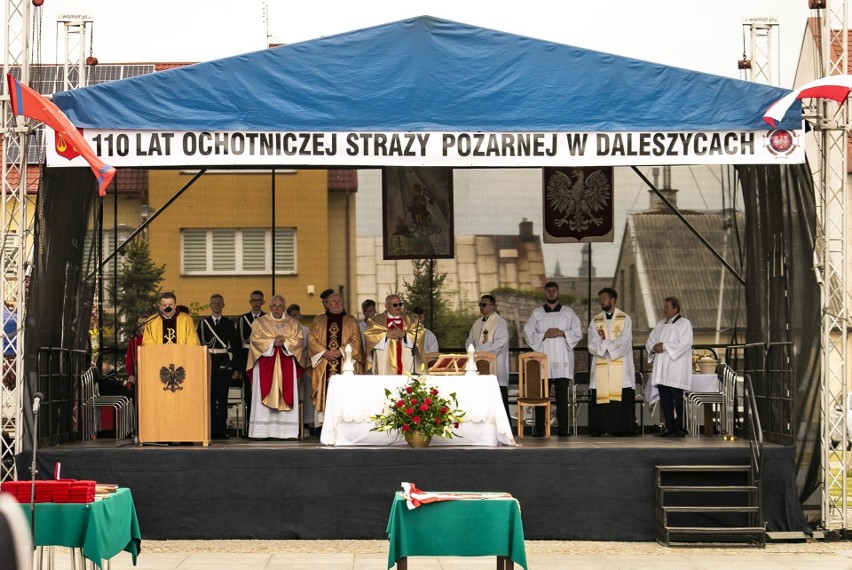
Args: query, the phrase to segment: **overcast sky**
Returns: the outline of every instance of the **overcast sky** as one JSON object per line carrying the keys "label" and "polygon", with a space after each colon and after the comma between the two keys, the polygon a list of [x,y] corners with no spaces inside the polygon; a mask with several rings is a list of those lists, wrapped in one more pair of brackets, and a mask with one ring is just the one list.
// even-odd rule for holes
{"label": "overcast sky", "polygon": [[64,59],[56,47],[62,28],[55,23],[60,14],[87,14],[93,18],[92,38],[93,52],[102,63],[202,61],[263,49],[267,38],[276,43],[295,43],[422,15],[428,15],[527,36],[738,78],[736,63],[743,55],[743,18],[773,16],[779,18],[780,85],[790,88],[808,11],[806,0],[524,0],[520,2],[496,2],[492,0],[364,0],[360,2],[329,0],[302,2],[283,0],[151,0],[136,3],[126,0],[45,0],[43,8],[42,61],[49,64]]}

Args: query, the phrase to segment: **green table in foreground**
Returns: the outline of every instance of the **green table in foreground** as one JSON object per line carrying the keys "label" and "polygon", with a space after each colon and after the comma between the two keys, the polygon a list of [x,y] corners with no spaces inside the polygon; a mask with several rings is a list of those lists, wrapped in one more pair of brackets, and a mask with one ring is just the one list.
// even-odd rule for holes
{"label": "green table in foreground", "polygon": [[[121,488],[103,499],[88,503],[36,503],[34,546],[62,546],[70,548],[80,548],[84,557],[101,566],[103,560],[108,560],[123,551],[130,552],[135,566],[141,543],[141,536],[135,508],[130,490],[126,488]],[[29,504],[22,504],[28,520],[30,513]]]}
{"label": "green table in foreground", "polygon": [[518,503],[515,499],[453,500],[424,504],[413,510],[408,510],[403,493],[397,492],[394,499],[387,528],[389,543],[388,569],[398,564],[399,570],[407,570],[407,556],[497,556],[497,569],[513,569],[513,562],[527,569],[522,521]]}

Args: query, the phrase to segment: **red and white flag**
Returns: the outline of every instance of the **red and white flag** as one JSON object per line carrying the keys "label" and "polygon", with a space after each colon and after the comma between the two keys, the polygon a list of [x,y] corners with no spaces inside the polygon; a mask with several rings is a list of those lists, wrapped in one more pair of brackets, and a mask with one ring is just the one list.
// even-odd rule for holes
{"label": "red and white flag", "polygon": [[810,82],[795,90],[777,101],[768,108],[763,117],[764,121],[774,128],[783,118],[787,111],[794,101],[809,98],[822,98],[842,102],[847,98],[852,88],[852,75],[833,75]]}
{"label": "red and white flag", "polygon": [[98,157],[82,135],[56,105],[29,87],[21,83],[10,74],[7,74],[11,108],[14,115],[22,115],[39,121],[51,127],[57,133],[57,141],[63,143],[69,147],[65,151],[65,155],[72,158],[78,154],[83,156],[87,160],[97,179],[99,195],[104,196],[109,185],[116,173],[115,168],[106,164]]}

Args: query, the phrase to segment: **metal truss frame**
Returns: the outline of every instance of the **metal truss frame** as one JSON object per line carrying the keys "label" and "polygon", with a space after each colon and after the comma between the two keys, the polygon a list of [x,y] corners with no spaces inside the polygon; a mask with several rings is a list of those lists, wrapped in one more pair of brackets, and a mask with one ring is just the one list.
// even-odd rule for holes
{"label": "metal truss frame", "polygon": [[[2,153],[0,180],[2,187],[0,215],[0,230],[2,234],[2,246],[0,250],[0,296],[4,303],[2,337],[4,356],[0,363],[0,420],[0,457],[3,467],[0,471],[0,479],[16,479],[18,475],[13,458],[22,450],[24,364],[24,331],[26,320],[26,297],[25,274],[28,251],[27,182],[27,142],[29,127],[21,118],[12,117],[7,84],[4,79],[2,97],[0,101],[0,133],[2,137]],[[6,44],[4,48],[3,70],[4,76],[14,67],[20,69],[20,79],[25,83],[29,82],[30,41],[32,1],[28,0],[6,0],[4,14]],[[13,317],[17,325],[14,333],[5,329]]]}
{"label": "metal truss frame", "polygon": [[[820,171],[817,177],[817,236],[815,257],[821,288],[821,376],[822,452],[821,465],[823,478],[822,495],[822,524],[827,531],[847,531],[849,522],[846,467],[850,455],[847,450],[850,435],[847,431],[846,416],[851,406],[847,396],[849,386],[849,373],[847,365],[849,314],[849,288],[847,254],[848,245],[847,178],[849,119],[848,100],[840,104],[822,100],[817,106],[816,130],[819,143]],[[848,48],[847,9],[845,0],[827,0],[822,19],[821,47],[824,76],[848,74]],[[841,442],[832,450],[831,439]],[[840,414],[832,413],[839,408]]]}

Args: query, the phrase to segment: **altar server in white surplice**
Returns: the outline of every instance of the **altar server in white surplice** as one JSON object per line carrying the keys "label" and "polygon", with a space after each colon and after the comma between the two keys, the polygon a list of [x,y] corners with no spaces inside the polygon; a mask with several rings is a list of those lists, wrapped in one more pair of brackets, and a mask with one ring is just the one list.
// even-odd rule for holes
{"label": "altar server in white surplice", "polygon": [[592,395],[589,411],[589,430],[591,436],[610,435],[635,435],[635,368],[632,351],[632,321],[629,315],[616,308],[617,293],[614,289],[607,287],[599,290],[598,297],[602,311],[593,318],[588,330],[588,349],[593,358],[590,371],[590,388]]}
{"label": "altar server in white surplice", "polygon": [[[545,284],[546,304],[535,309],[524,327],[524,335],[527,343],[533,350],[547,354],[550,368],[549,376],[552,385],[555,385],[558,432],[559,437],[568,437],[568,390],[570,381],[574,376],[574,348],[582,338],[581,322],[575,312],[569,307],[561,305],[559,301],[559,288],[556,282],[551,281]],[[544,432],[544,407],[536,407],[535,436],[542,436]]]}
{"label": "altar server in white surplice", "polygon": [[665,299],[663,311],[665,317],[653,329],[646,344],[649,362],[653,365],[651,381],[659,390],[660,404],[665,420],[665,429],[657,435],[662,436],[684,437],[685,433],[683,426],[683,393],[690,388],[692,368],[692,355],[693,333],[691,323],[680,314],[680,304],[677,298],[669,297]]}
{"label": "altar server in white surplice", "polygon": [[509,353],[509,333],[507,323],[496,311],[496,299],[491,295],[482,295],[479,304],[479,309],[482,317],[474,322],[465,343],[465,349],[472,344],[476,352],[494,352],[497,358],[496,367],[496,374],[501,393],[504,406],[508,415]]}

